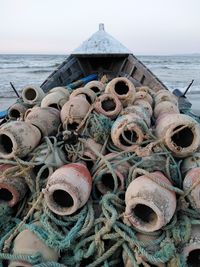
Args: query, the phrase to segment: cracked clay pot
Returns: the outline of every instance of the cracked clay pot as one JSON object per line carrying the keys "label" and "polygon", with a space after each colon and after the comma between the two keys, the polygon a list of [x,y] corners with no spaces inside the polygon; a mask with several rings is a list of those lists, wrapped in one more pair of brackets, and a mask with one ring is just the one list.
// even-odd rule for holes
{"label": "cracked clay pot", "polygon": [[[124,221],[127,224],[131,225],[135,228],[141,231],[148,232],[153,232],[160,229],[168,223],[169,223],[174,214],[176,207],[176,197],[175,193],[161,186],[149,178],[145,175],[143,175],[138,177],[130,183],[126,191],[125,196],[125,201],[126,207]],[[168,185],[172,185],[171,184],[168,179],[160,172],[157,171],[150,174],[162,182]]]}

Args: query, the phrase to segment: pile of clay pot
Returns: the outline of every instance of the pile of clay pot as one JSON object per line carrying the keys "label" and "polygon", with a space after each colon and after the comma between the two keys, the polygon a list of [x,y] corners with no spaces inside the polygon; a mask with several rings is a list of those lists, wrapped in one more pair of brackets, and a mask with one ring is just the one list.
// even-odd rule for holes
{"label": "pile of clay pot", "polygon": [[[12,167],[12,162],[28,161],[34,153],[47,137],[55,139],[59,142],[68,143],[68,137],[77,135],[81,137],[83,146],[82,157],[69,158],[65,149],[60,147],[55,147],[54,157],[50,153],[46,159],[47,149],[46,147],[38,157],[37,153],[33,162],[41,163],[40,167],[47,163],[48,171],[45,175],[45,183],[42,190],[45,205],[55,214],[62,216],[71,216],[86,204],[89,198],[93,198],[92,191],[94,177],[89,167],[88,161],[94,166],[96,162],[103,162],[101,155],[109,162],[116,163],[118,159],[115,155],[120,154],[122,158],[128,155],[135,155],[140,158],[151,157],[154,153],[162,152],[161,143],[178,163],[182,159],[181,172],[184,179],[180,189],[184,192],[188,191],[187,200],[190,206],[197,211],[200,207],[200,186],[198,182],[200,174],[198,149],[200,144],[200,128],[197,122],[189,116],[180,113],[177,98],[168,91],[152,89],[146,86],[135,87],[131,81],[124,77],[118,77],[108,81],[93,81],[80,88],[72,90],[62,87],[52,88],[47,95],[38,87],[28,86],[22,90],[22,100],[10,107],[7,121],[0,126],[0,160],[5,163],[0,165],[0,201],[15,209],[22,201],[29,190],[24,178],[9,178],[3,176],[4,171]],[[115,164],[113,168],[119,184],[118,191],[125,192],[125,208],[122,222],[138,231],[138,239],[149,240],[156,238],[151,233],[158,231],[171,222],[177,207],[177,197],[175,191],[169,189],[175,186],[163,170],[157,167],[156,171],[140,174],[129,183],[125,183],[130,171],[133,167],[131,161],[122,161],[119,165]],[[15,238],[10,252],[14,254],[31,254],[40,251],[46,261],[59,261],[59,254],[49,248],[31,232],[27,229],[20,232]],[[111,130],[106,141],[98,143],[93,137],[82,136],[88,117],[94,113],[109,118],[112,124]],[[188,242],[181,248],[181,252],[189,266],[200,266],[200,226],[194,226]],[[112,174],[109,169],[95,185],[98,194],[102,196],[113,190]],[[167,266],[167,263],[153,264],[143,257],[141,260],[138,255],[138,266]],[[10,261],[9,266],[32,266],[25,262]],[[127,254],[123,254],[124,267],[133,266]],[[117,151],[111,153],[107,147],[108,142]]]}

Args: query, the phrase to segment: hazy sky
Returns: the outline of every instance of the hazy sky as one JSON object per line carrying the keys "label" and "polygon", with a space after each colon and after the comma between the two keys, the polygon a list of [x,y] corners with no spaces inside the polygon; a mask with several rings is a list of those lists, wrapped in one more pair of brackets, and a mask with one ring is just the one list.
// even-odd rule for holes
{"label": "hazy sky", "polygon": [[200,53],[200,0],[122,0],[120,1],[114,0],[30,0],[0,0],[0,53],[57,53],[62,54],[69,53],[77,47],[86,39],[98,29],[98,23],[104,22],[106,31],[115,37],[136,54],[165,54]]}

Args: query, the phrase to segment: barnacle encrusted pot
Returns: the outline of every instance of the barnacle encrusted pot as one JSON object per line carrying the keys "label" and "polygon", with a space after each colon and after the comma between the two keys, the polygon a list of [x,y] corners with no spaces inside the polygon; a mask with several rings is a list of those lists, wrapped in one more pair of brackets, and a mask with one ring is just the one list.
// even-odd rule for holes
{"label": "barnacle encrusted pot", "polygon": [[125,150],[134,151],[138,144],[139,144],[144,140],[145,136],[145,131],[143,127],[147,126],[143,119],[137,115],[132,113],[118,117],[116,121],[113,124],[111,130],[111,138],[114,144],[115,145],[119,148],[123,150]]}
{"label": "barnacle encrusted pot", "polygon": [[5,202],[3,203],[7,203],[8,206],[12,207],[17,204],[20,200],[22,200],[25,195],[27,191],[27,186],[24,179],[18,177],[18,178],[7,176],[9,177],[5,177],[4,174],[5,171],[10,171],[8,170],[15,166],[14,165],[8,164],[0,164],[0,203]]}
{"label": "barnacle encrusted pot", "polygon": [[119,77],[111,80],[107,85],[105,89],[105,92],[115,94],[122,103],[125,108],[128,105],[133,103],[135,99],[136,90],[133,84],[128,78],[124,77]]}
{"label": "barnacle encrusted pot", "polygon": [[152,116],[153,112],[152,106],[150,105],[148,101],[141,99],[136,99],[133,104],[136,105],[141,106],[146,109],[146,111],[150,114],[150,118]]}
{"label": "barnacle encrusted pot", "polygon": [[120,115],[124,115],[132,113],[137,115],[143,119],[149,127],[151,123],[151,117],[147,110],[144,107],[136,105],[132,105],[130,106],[129,106],[125,108],[121,111]]}
{"label": "barnacle encrusted pot", "polygon": [[191,169],[186,175],[183,182],[183,188],[186,194],[187,191],[188,193],[187,197],[192,207],[197,210],[200,211],[200,185],[199,181],[200,173],[200,167],[196,167],[198,168]]}
{"label": "barnacle encrusted pot", "polygon": [[[65,93],[60,90],[59,89],[61,87],[57,87],[58,89],[56,90],[51,90],[49,94],[46,95],[43,99],[41,103],[41,107],[43,108],[46,107],[50,107],[55,108],[60,110],[64,104],[68,101],[69,97],[69,93],[67,89],[62,88],[67,92]],[[55,87],[54,89],[56,89]]]}
{"label": "barnacle encrusted pot", "polygon": [[171,93],[170,91],[164,90],[160,90],[160,92],[159,90],[155,96],[155,103],[156,105],[160,103],[160,102],[167,101],[174,103],[176,105],[178,105],[178,102],[176,96]]}
{"label": "barnacle encrusted pot", "polygon": [[[14,255],[18,255],[17,254],[29,256],[33,255],[37,253],[40,253],[44,262],[49,262],[53,261],[56,262],[59,258],[59,252],[58,252],[53,249],[49,247],[35,234],[28,229],[24,230],[18,234],[14,241],[13,252]],[[8,267],[30,267],[33,265],[26,261],[17,261],[14,260],[9,263]],[[39,227],[40,223],[34,223]]]}
{"label": "barnacle encrusted pot", "polygon": [[164,114],[159,116],[156,122],[156,133],[157,137],[162,139],[165,144],[172,152],[174,156],[179,157],[185,157],[190,155],[196,151],[200,144],[200,127],[198,123],[194,119],[189,116],[182,114]]}
{"label": "barnacle encrusted pot", "polygon": [[149,102],[149,103],[152,107],[153,102],[153,99],[149,93],[144,91],[139,91],[137,92],[136,93],[136,100],[143,100]]}
{"label": "barnacle encrusted pot", "polygon": [[63,123],[63,127],[66,128],[66,127],[70,130],[75,130],[84,118],[88,112],[90,107],[90,105],[86,99],[87,98],[83,95],[80,95],[72,98],[63,105],[65,106],[63,106],[60,114],[62,123]]}
{"label": "barnacle encrusted pot", "polygon": [[37,127],[41,132],[43,136],[47,136],[54,135],[57,133],[58,127],[60,123],[60,113],[57,109],[49,107],[42,108],[40,107],[34,107],[29,111],[28,109],[27,114],[25,117],[25,122],[28,122]]}
{"label": "barnacle encrusted pot", "polygon": [[27,86],[22,89],[22,98],[25,103],[33,105],[38,103],[41,102],[41,101],[45,95],[45,94],[41,88],[36,86]]}
{"label": "barnacle encrusted pot", "polygon": [[122,105],[120,101],[119,100],[116,95],[112,94],[104,94],[100,96],[96,99],[96,101],[94,105],[95,110],[99,113],[104,115],[112,119],[116,118],[121,111],[122,109]]}
{"label": "barnacle encrusted pot", "polygon": [[45,201],[49,208],[55,213],[59,215],[69,215],[75,212],[80,208],[85,205],[89,198],[91,192],[92,184],[92,178],[87,168],[84,164],[80,163],[74,163],[65,165],[58,169],[52,174],[48,180],[46,188],[44,190]]}
{"label": "barnacle encrusted pot", "polygon": [[105,90],[105,86],[102,82],[98,81],[92,81],[88,83],[85,85],[85,88],[92,90],[93,92],[97,94]]}
{"label": "barnacle encrusted pot", "polygon": [[16,103],[14,104],[9,108],[8,113],[8,117],[11,119],[15,120],[19,118],[23,119],[24,117],[24,115],[26,111],[28,108],[22,103]]}
{"label": "barnacle encrusted pot", "polygon": [[[152,232],[158,230],[168,223],[171,219],[174,214],[176,207],[176,196],[174,192],[169,190],[165,187],[161,187],[159,184],[152,180],[146,175],[143,175],[138,177],[130,183],[126,191],[125,196],[125,200],[126,208],[125,213],[124,222],[134,227],[139,230],[146,232]],[[168,179],[160,172],[157,171],[150,174],[160,182],[168,185],[172,185],[171,184]]]}
{"label": "barnacle encrusted pot", "polygon": [[177,114],[175,113],[180,113],[178,106],[172,102],[168,101],[163,101],[155,105],[154,112],[154,117],[157,118],[162,114],[165,113],[172,113]]}
{"label": "barnacle encrusted pot", "polygon": [[200,226],[198,225],[192,225],[191,235],[189,240],[185,245],[182,253],[187,265],[185,266],[190,266],[195,267],[200,266]]}
{"label": "barnacle encrusted pot", "polygon": [[0,158],[9,159],[13,158],[16,156],[21,158],[24,157],[32,151],[39,143],[41,139],[41,134],[38,128],[27,122],[19,121],[14,121],[4,124],[0,129]]}
{"label": "barnacle encrusted pot", "polygon": [[183,160],[181,166],[181,170],[183,174],[187,173],[190,170],[194,168],[200,167],[200,154],[199,152],[195,152],[197,153],[194,153],[190,156],[184,159]]}
{"label": "barnacle encrusted pot", "polygon": [[[105,156],[105,159],[109,161],[112,166],[113,171],[116,176],[117,180],[117,190],[124,190],[125,186],[125,181],[128,175],[128,173],[130,168],[130,164],[127,162],[121,162],[123,159],[123,157],[119,156],[118,157],[116,153],[110,153]],[[108,191],[113,192],[115,187],[115,181],[113,175],[108,168],[105,168],[105,165],[103,161],[100,161],[99,166],[97,170],[98,176],[98,181],[96,182],[96,186],[98,190],[101,194],[106,194]]]}
{"label": "barnacle encrusted pot", "polygon": [[85,87],[83,87],[73,90],[71,94],[70,95],[70,99],[71,99],[76,96],[83,95],[84,95],[86,99],[90,105],[95,101],[96,97],[96,93],[92,91],[92,90]]}

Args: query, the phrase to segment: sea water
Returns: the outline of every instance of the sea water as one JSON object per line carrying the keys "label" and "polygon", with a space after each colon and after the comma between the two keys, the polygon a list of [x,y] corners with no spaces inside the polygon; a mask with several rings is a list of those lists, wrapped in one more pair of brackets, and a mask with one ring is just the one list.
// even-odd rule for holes
{"label": "sea water", "polygon": [[[15,94],[11,88],[10,83],[11,81],[19,92],[25,85],[41,85],[44,80],[50,75],[53,70],[68,57],[65,55],[0,55],[0,98],[5,98],[13,96]],[[176,89],[185,90],[190,82],[194,79],[194,82],[190,90],[191,92],[200,91],[200,55],[181,55],[159,56],[137,56],[170,90]]]}

